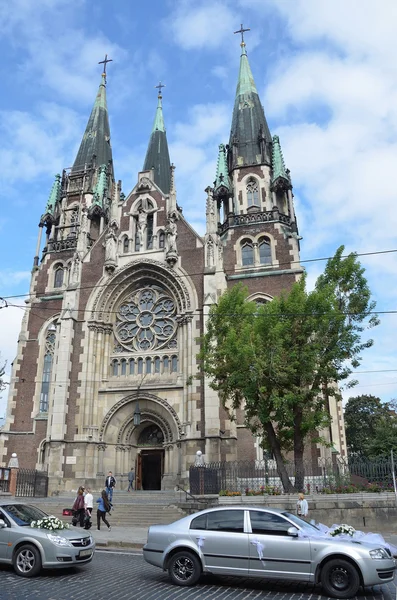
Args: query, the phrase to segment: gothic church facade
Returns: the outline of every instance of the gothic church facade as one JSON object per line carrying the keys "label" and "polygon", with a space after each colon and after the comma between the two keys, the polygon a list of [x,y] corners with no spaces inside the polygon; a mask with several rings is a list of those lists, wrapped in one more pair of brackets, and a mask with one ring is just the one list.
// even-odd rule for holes
{"label": "gothic church facade", "polygon": [[[206,461],[262,458],[259,443],[244,426],[242,416],[232,423],[205,377],[200,377],[197,340],[204,332],[209,310],[225,290],[239,282],[249,287],[250,298],[263,303],[291,287],[303,272],[299,259],[299,239],[290,174],[285,167],[278,136],[271,136],[249,63],[243,41],[229,144],[220,144],[214,184],[206,189],[206,235],[198,235],[183,217],[183,199],[177,199],[174,169],[169,156],[160,89],[156,115],[142,171],[133,189],[126,196],[114,175],[106,94],[106,77],[103,73],[98,92],[74,165],[56,177],[40,224],[29,297],[18,342],[18,353],[13,365],[6,423],[0,434],[1,461],[4,466],[15,451],[22,467],[49,471],[50,491],[75,489],[81,483],[101,486],[108,469],[121,478],[135,465],[138,489],[168,489],[186,481],[197,450],[202,450]],[[337,450],[345,455],[341,408],[330,406],[334,424],[327,434]],[[330,450],[317,448],[313,460]]]}

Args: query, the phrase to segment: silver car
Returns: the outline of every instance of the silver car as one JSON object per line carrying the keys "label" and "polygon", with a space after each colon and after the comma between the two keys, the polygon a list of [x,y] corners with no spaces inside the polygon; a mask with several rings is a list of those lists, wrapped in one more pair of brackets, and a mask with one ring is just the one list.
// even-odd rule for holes
{"label": "silver car", "polygon": [[42,568],[60,568],[87,564],[92,560],[95,549],[95,543],[91,535],[86,530],[67,529],[55,531],[30,527],[32,521],[40,520],[48,515],[36,507],[21,503],[2,503],[0,507],[0,563],[12,564],[17,574],[25,577],[36,576]]}
{"label": "silver car", "polygon": [[186,517],[168,525],[154,525],[149,528],[147,542],[143,549],[144,558],[149,563],[168,571],[171,580],[178,585],[195,585],[203,572],[225,575],[301,581],[321,584],[325,593],[330,596],[343,599],[355,596],[360,586],[370,586],[385,583],[393,580],[396,566],[390,550],[373,544],[322,537],[318,529],[293,514],[276,509],[265,509],[253,507],[231,507],[205,510]]}

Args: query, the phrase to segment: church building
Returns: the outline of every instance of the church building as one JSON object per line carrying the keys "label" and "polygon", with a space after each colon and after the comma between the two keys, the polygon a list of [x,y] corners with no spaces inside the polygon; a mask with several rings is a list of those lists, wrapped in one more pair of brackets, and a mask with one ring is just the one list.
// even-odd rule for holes
{"label": "church building", "polygon": [[[109,469],[119,478],[135,467],[137,489],[173,489],[176,484],[186,484],[197,450],[201,450],[206,462],[262,459],[261,443],[244,426],[243,417],[233,422],[201,372],[197,356],[210,309],[224,291],[239,282],[248,287],[251,300],[264,303],[292,287],[304,271],[300,264],[298,229],[290,173],[285,166],[279,138],[270,133],[242,39],[240,65],[229,142],[219,144],[214,183],[202,195],[207,218],[205,235],[198,235],[183,215],[184,198],[177,197],[175,170],[169,156],[160,85],[154,122],[142,168],[132,190],[124,190],[115,177],[106,94],[106,68],[73,166],[56,176],[40,221],[30,288],[13,367],[6,422],[0,433],[0,462],[5,466],[15,451],[21,467],[49,471],[49,492],[75,489],[82,483],[100,488]],[[331,404],[332,427],[324,434],[343,457],[346,452],[341,405]],[[314,459],[330,455],[330,449],[318,447]]]}

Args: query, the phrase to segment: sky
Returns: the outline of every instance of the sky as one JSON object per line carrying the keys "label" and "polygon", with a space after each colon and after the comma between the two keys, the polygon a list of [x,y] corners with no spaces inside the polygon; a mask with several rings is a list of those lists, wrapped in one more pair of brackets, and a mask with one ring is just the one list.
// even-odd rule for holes
{"label": "sky", "polygon": [[[0,100],[0,299],[0,334],[0,353],[9,375],[16,348],[35,249],[39,223],[56,173],[73,164],[102,77],[99,62],[107,54],[114,61],[108,64],[107,93],[115,171],[126,196],[133,187],[143,163],[157,104],[157,83],[162,80],[164,114],[171,159],[176,166],[175,177],[179,204],[185,216],[200,234],[205,231],[205,188],[214,182],[218,145],[228,142],[239,65],[240,37],[233,34],[242,24],[252,30],[245,35],[249,60],[272,134],[279,134],[287,167],[291,170],[301,240],[301,256],[311,287],[326,263],[314,259],[332,256],[339,245],[359,253],[380,315],[381,325],[365,335],[374,339],[374,346],[365,352],[356,376],[359,385],[343,395],[373,394],[386,401],[397,397],[396,327],[397,323],[397,222],[395,173],[397,161],[397,3],[393,0],[382,0],[381,9],[371,0],[149,0],[140,3],[127,0],[12,0],[0,0],[0,74],[2,85]],[[0,400],[0,417],[4,414],[7,393]]]}

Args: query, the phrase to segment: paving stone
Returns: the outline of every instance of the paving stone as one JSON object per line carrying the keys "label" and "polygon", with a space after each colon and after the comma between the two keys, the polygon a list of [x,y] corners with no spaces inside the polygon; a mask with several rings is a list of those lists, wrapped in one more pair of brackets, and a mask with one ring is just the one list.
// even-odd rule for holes
{"label": "paving stone", "polygon": [[[44,571],[41,576],[30,579],[21,578],[14,573],[11,567],[0,565],[0,600],[100,600],[104,599],[121,600],[327,600],[321,593],[321,589],[307,584],[286,583],[281,581],[252,580],[243,578],[204,576],[197,586],[184,588],[173,585],[169,580],[167,574],[145,562],[141,554],[103,552],[97,552],[91,564],[85,567],[63,570]],[[394,583],[360,590],[357,600],[396,600],[396,587]]]}

